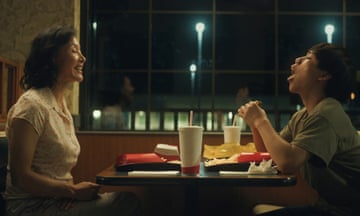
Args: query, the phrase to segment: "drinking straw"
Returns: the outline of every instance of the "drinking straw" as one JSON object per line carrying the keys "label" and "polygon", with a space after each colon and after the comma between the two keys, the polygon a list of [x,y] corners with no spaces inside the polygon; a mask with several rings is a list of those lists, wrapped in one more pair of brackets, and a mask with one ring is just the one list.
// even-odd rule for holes
{"label": "drinking straw", "polygon": [[193,116],[193,110],[190,110],[190,114],[189,125],[192,126]]}
{"label": "drinking straw", "polygon": [[233,122],[232,126],[235,126],[236,120],[236,115],[234,115]]}

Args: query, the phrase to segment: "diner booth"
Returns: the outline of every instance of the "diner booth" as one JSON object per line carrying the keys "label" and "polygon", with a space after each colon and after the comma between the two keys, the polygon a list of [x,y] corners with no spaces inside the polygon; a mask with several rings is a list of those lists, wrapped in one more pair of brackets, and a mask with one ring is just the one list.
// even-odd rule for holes
{"label": "diner booth", "polygon": [[[72,172],[75,182],[86,181],[96,182],[97,175],[106,169],[114,167],[117,157],[122,154],[141,153],[153,153],[157,144],[179,145],[179,121],[189,123],[185,117],[190,110],[185,103],[189,99],[195,108],[202,106],[203,146],[221,146],[224,142],[223,123],[231,124],[234,117],[238,104],[234,104],[234,98],[241,81],[249,79],[251,99],[261,98],[277,131],[285,124],[293,112],[301,108],[297,98],[289,95],[285,80],[289,73],[288,68],[296,54],[300,54],[314,42],[309,39],[315,35],[317,40],[327,39],[322,28],[318,36],[313,26],[329,18],[338,26],[333,39],[337,42],[356,44],[348,48],[357,53],[358,41],[353,35],[359,35],[359,31],[346,34],[346,30],[357,30],[360,8],[355,1],[320,1],[324,4],[316,4],[312,1],[294,7],[293,0],[269,0],[256,4],[251,1],[225,1],[221,0],[171,1],[152,0],[128,1],[63,0],[53,1],[22,2],[26,7],[17,2],[0,4],[0,11],[5,14],[0,21],[0,26],[9,26],[0,36],[0,64],[0,154],[1,170],[0,189],[4,189],[7,159],[8,142],[4,133],[7,111],[22,93],[19,83],[31,39],[45,27],[57,24],[74,26],[87,59],[85,78],[83,84],[72,86],[69,92],[68,104],[73,116],[81,151],[78,161]],[[294,173],[291,177],[296,177],[295,185],[277,186],[261,185],[241,186],[220,184],[198,185],[194,202],[199,215],[231,215],[252,216],[252,207],[259,203],[297,205],[313,203],[317,198],[317,193],[306,184],[299,173]],[[106,90],[105,74],[112,78],[114,73],[126,71],[135,86],[136,98],[129,116],[128,128],[121,130],[106,130],[99,128],[98,117],[102,90]],[[170,215],[177,216],[187,215],[185,208],[187,196],[185,184],[129,185],[102,185],[101,192],[132,191],[139,196],[146,216]],[[199,37],[192,24],[188,33],[177,32],[188,17],[200,17],[209,22],[218,21],[204,31],[204,38]],[[251,130],[243,126],[240,145],[245,146],[253,144]],[[348,111],[353,114],[352,119],[358,122],[358,100],[348,104]],[[203,72],[203,80],[192,80],[196,71]],[[202,91],[192,87],[197,85],[194,81],[201,83]],[[154,119],[160,119],[156,125],[149,122]],[[127,24],[128,19],[134,21],[134,25]],[[193,67],[198,61],[200,68]],[[178,47],[174,47],[175,41],[179,43]],[[170,91],[169,87],[174,87],[174,92]],[[176,8],[177,4],[181,5],[180,9]],[[199,38],[204,39],[202,45]],[[353,6],[345,7],[346,3]]]}
{"label": "diner booth", "polygon": [[[114,165],[117,156],[126,153],[153,153],[157,144],[179,145],[179,137],[177,132],[136,132],[122,131],[118,132],[90,131],[77,131],[77,136],[81,147],[81,151],[77,166],[73,170],[73,174],[75,182],[84,181],[91,181],[95,182],[96,175],[103,170]],[[297,176],[297,182],[295,186],[279,187],[263,187],[259,186],[253,187],[238,187],[223,185],[218,185],[199,187],[196,204],[200,215],[228,214],[243,215],[251,215],[251,208],[254,204],[264,202],[268,203],[277,202],[285,205],[290,204],[300,204],[312,202],[316,198],[316,194],[302,181],[301,176]],[[102,191],[134,191],[141,199],[145,213],[145,215],[186,215],[184,211],[184,185],[175,185],[124,186],[103,186]],[[1,74],[2,86],[7,86],[2,88],[1,111],[1,130],[5,130],[6,112],[12,103],[13,104],[22,92],[16,84],[19,80],[21,76],[22,63],[17,63],[0,56]],[[222,132],[204,132],[203,139],[203,145],[215,146],[223,144],[224,137]],[[7,154],[7,140],[3,131],[1,135],[1,189],[4,190],[4,179]],[[246,145],[252,142],[252,135],[248,132],[242,132],[241,139],[241,144]],[[0,201],[3,209],[3,200]]]}

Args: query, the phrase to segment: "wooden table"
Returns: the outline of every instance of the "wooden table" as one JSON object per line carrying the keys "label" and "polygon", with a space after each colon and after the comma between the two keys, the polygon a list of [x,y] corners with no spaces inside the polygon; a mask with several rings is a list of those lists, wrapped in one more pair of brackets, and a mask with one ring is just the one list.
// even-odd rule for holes
{"label": "wooden table", "polygon": [[174,186],[178,185],[185,186],[185,192],[185,207],[184,211],[186,215],[198,215],[198,211],[196,203],[198,202],[198,192],[199,186],[217,186],[225,187],[229,186],[244,187],[273,187],[292,186],[296,184],[296,177],[293,175],[237,175],[220,175],[219,172],[207,172],[202,163],[200,169],[200,174],[195,176],[178,174],[174,175],[130,175],[126,172],[117,172],[113,166],[111,166],[100,172],[96,177],[96,182],[101,185],[118,186],[165,186],[163,185]]}

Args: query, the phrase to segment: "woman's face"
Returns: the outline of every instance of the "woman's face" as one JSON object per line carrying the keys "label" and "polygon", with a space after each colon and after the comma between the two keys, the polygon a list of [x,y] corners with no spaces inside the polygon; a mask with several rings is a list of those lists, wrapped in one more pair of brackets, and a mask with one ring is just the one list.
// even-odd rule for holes
{"label": "woman's face", "polygon": [[319,69],[318,66],[318,61],[315,55],[310,51],[305,56],[299,57],[295,59],[295,63],[291,65],[291,74],[288,78],[289,87],[289,91],[293,93],[302,94],[311,93],[314,88],[318,87],[321,81],[323,81],[322,77],[328,73]]}
{"label": "woman's face", "polygon": [[58,75],[57,82],[59,83],[66,84],[74,82],[81,82],[83,79],[83,69],[86,59],[83,55],[81,51],[79,41],[73,36],[69,42],[59,49],[58,53],[55,59],[55,63],[58,69]]}

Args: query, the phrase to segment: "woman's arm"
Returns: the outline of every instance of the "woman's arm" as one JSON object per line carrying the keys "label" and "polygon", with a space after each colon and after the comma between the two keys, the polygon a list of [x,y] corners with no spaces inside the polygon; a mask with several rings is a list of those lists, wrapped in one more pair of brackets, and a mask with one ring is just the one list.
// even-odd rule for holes
{"label": "woman's arm", "polygon": [[89,182],[85,182],[75,185],[71,182],[66,182],[55,180],[37,173],[32,170],[31,167],[34,155],[39,137],[35,130],[26,120],[20,119],[14,119],[9,130],[10,166],[12,181],[13,185],[22,189],[27,192],[36,196],[51,197],[63,197],[81,199],[90,199],[96,195],[99,188],[99,185]]}

